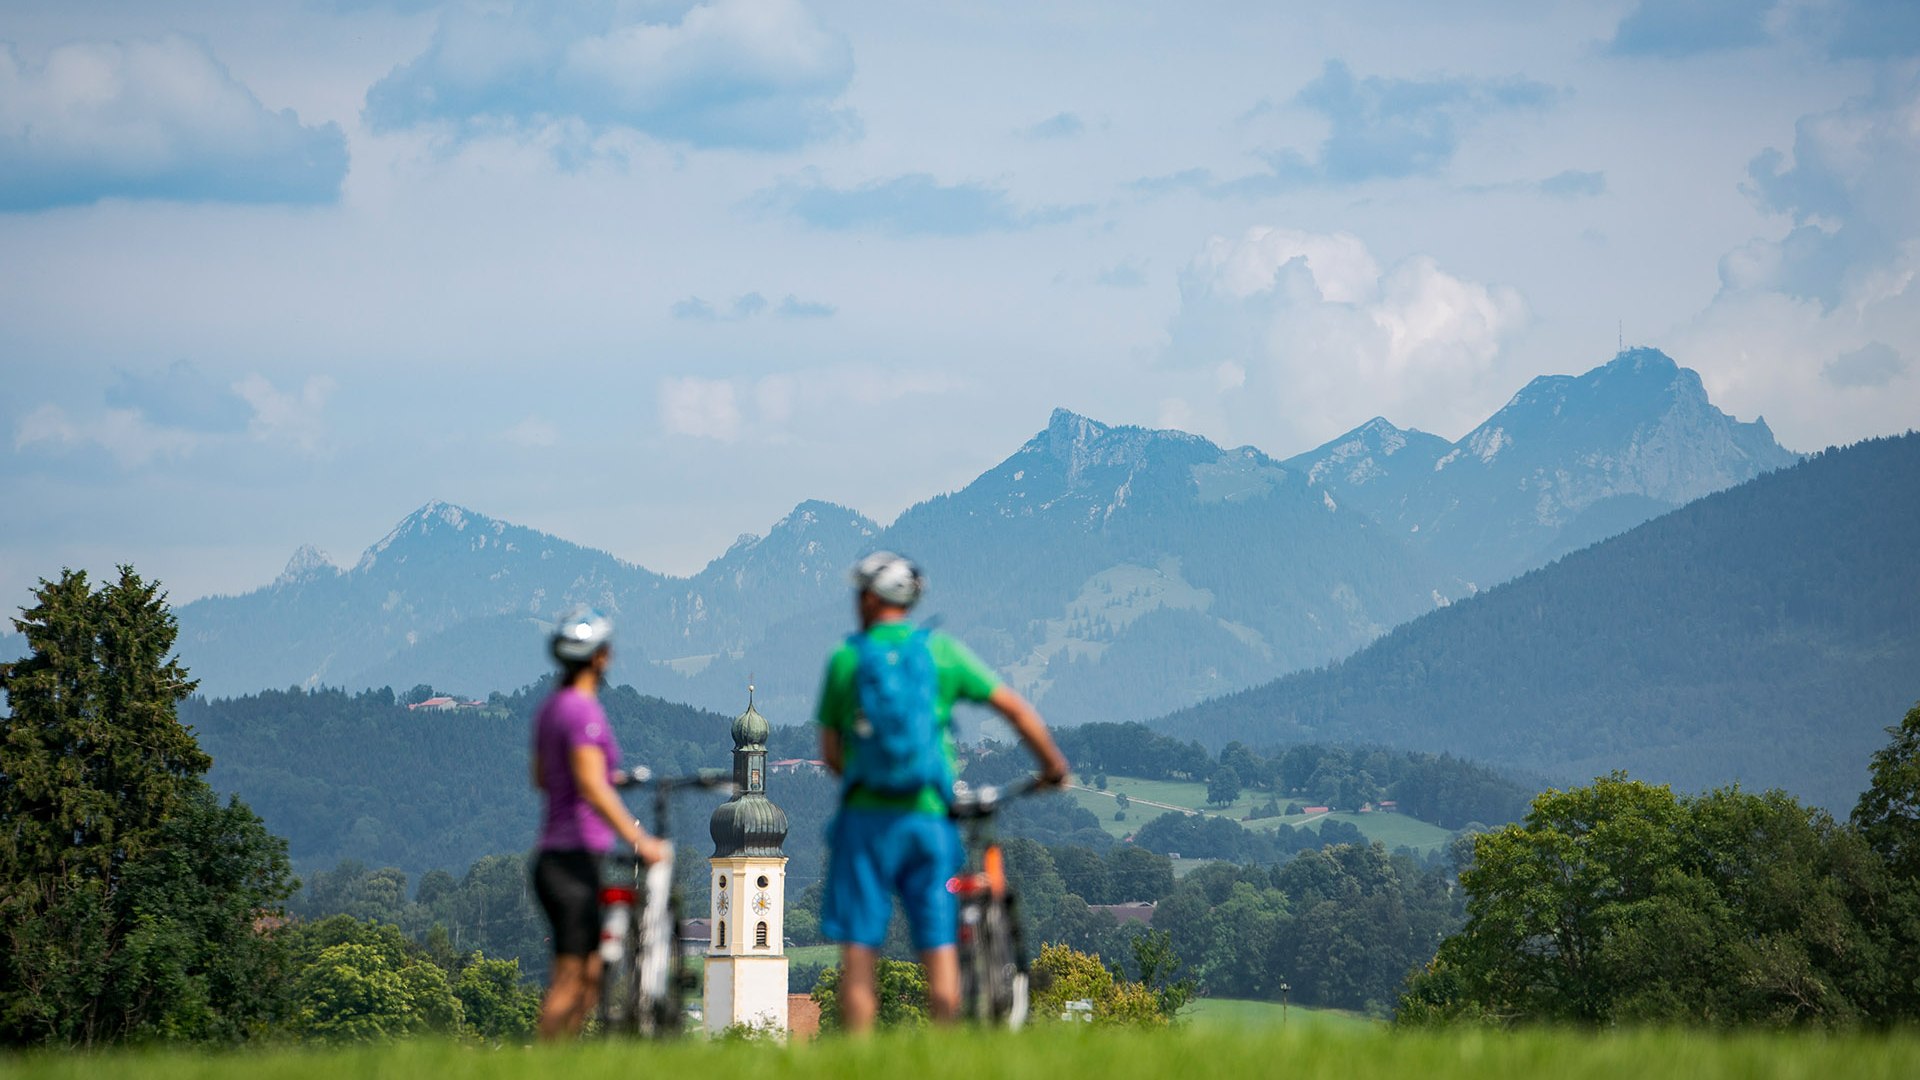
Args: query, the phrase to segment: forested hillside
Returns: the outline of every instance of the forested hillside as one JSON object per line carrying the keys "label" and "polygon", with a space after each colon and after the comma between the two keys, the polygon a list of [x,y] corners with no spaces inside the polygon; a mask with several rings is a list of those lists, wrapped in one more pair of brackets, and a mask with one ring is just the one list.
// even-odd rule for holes
{"label": "forested hillside", "polygon": [[[458,869],[485,855],[531,849],[540,808],[527,771],[530,719],[543,688],[536,686],[494,698],[487,709],[409,710],[387,689],[350,694],[340,691],[272,691],[231,699],[189,698],[178,711],[215,761],[208,780],[217,790],[241,793],[276,833],[286,837],[297,870],[330,865],[347,858],[417,874],[433,868]],[[728,764],[728,718],[639,695],[627,686],[601,694],[626,760],[670,772]],[[712,798],[694,810],[691,796],[686,818],[704,828]]]}
{"label": "forested hillside", "polygon": [[1866,783],[1866,762],[1886,722],[1920,697],[1920,435],[1910,434],[1827,451],[1801,464],[1715,495],[1486,593],[1408,624],[1344,662],[1177,712],[1154,723],[1157,729],[1217,746],[1236,739],[1256,744],[1323,739],[1363,741],[1453,753],[1575,780],[1623,768],[1635,776],[1695,789],[1737,780],[1749,787],[1778,786],[1833,809],[1849,805]]}

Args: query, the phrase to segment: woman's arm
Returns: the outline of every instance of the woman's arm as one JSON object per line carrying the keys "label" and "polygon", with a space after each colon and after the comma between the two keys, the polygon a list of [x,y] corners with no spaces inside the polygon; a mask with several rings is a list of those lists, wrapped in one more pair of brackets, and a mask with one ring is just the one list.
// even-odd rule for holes
{"label": "woman's arm", "polygon": [[627,811],[607,779],[607,764],[605,754],[599,746],[579,745],[570,749],[569,758],[575,783],[582,796],[608,823],[623,840],[647,863],[657,862],[665,853],[664,845],[645,830]]}

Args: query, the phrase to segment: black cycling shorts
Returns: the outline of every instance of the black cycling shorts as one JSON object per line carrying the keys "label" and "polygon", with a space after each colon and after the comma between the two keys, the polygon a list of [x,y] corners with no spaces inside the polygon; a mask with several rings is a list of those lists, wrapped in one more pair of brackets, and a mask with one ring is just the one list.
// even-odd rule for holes
{"label": "black cycling shorts", "polygon": [[595,853],[576,850],[553,850],[538,852],[533,866],[533,880],[536,894],[552,929],[553,954],[557,956],[587,956],[597,949],[601,929],[600,876],[600,857]]}

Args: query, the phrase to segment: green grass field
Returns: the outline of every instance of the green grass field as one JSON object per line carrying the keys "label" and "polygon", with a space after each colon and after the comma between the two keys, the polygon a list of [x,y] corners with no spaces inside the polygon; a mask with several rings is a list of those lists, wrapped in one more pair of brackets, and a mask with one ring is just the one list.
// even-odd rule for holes
{"label": "green grass field", "polygon": [[[1073,789],[1070,794],[1080,806],[1095,814],[1108,834],[1120,839],[1168,810],[1136,801],[1128,810],[1126,821],[1115,821],[1115,793],[1124,792],[1131,798],[1228,817],[1247,827],[1257,829],[1306,823],[1311,828],[1316,823],[1303,815],[1247,821],[1240,820],[1268,798],[1266,793],[1245,793],[1234,803],[1222,809],[1206,805],[1206,786],[1203,782],[1146,780],[1110,775],[1106,792]],[[1378,841],[1391,851],[1403,846],[1423,852],[1433,851],[1451,839],[1450,831],[1401,814],[1338,812],[1323,818],[1351,823],[1370,840]]]}
{"label": "green grass field", "polygon": [[1253,1076],[1284,1075],[1289,1080],[1430,1080],[1551,1077],[1555,1080],[1621,1080],[1625,1078],[1908,1078],[1920,1075],[1920,1036],[1724,1035],[1676,1031],[1403,1033],[1375,1025],[1297,1024],[1257,1028],[1231,1024],[1186,1026],[1167,1033],[1055,1027],[1012,1035],[961,1032],[887,1037],[861,1043],[836,1040],[796,1047],[692,1042],[664,1046],[606,1043],[560,1047],[485,1049],[426,1040],[336,1051],[292,1048],[213,1053],[174,1049],[0,1056],[0,1076],[22,1080],[88,1080],[103,1076],[131,1076],[149,1080],[295,1080],[348,1077],[381,1080],[533,1080],[553,1075],[575,1080],[631,1080],[636,1076],[752,1076],[759,1080],[837,1080],[849,1076],[904,1076],[915,1080],[1096,1077],[1106,1080],[1184,1075]]}
{"label": "green grass field", "polygon": [[1382,1022],[1362,1014],[1346,1010],[1310,1008],[1259,1000],[1199,998],[1192,1001],[1180,1014],[1181,1022],[1198,1029],[1256,1029],[1277,1028],[1281,1026],[1327,1028],[1343,1030],[1380,1028]]}
{"label": "green grass field", "polygon": [[837,964],[839,959],[839,947],[831,944],[796,946],[786,949],[786,954],[792,964]]}

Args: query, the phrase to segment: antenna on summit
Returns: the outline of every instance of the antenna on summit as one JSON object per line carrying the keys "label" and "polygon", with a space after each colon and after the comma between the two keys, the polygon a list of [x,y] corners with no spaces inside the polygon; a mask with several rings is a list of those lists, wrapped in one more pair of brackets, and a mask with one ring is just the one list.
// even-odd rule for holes
{"label": "antenna on summit", "polygon": [[1624,343],[1623,318],[1617,321],[1617,352],[1624,352]]}

